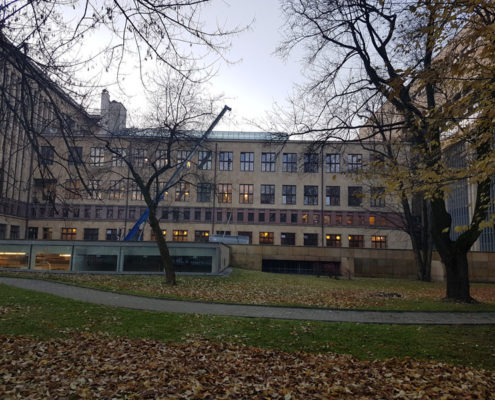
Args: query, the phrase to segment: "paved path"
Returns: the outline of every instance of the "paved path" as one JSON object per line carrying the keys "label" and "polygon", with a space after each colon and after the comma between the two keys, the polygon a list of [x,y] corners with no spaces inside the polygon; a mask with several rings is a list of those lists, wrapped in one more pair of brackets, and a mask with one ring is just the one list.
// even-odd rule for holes
{"label": "paved path", "polygon": [[223,304],[159,299],[121,294],[40,280],[29,279],[0,277],[0,283],[91,303],[142,310],[194,314],[204,314],[224,316],[283,319],[290,320],[308,320],[332,322],[345,322],[391,324],[473,325],[495,324],[495,312],[478,312],[474,313],[460,312],[405,312],[341,310],[287,307]]}

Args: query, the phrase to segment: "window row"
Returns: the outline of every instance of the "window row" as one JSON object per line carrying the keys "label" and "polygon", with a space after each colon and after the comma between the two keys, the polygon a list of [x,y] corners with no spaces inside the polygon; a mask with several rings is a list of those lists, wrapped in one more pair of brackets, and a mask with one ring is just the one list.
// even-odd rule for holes
{"label": "window row", "polygon": [[[321,155],[317,153],[281,153],[281,169],[277,166],[280,153],[271,152],[262,152],[259,156],[259,171],[264,172],[275,172],[279,171],[293,173],[299,172],[310,173],[319,173],[320,164],[323,162],[325,172],[338,173],[343,172],[342,166],[344,159],[347,172],[356,172],[363,168],[363,155],[359,153],[350,154],[330,153],[324,155],[324,159],[320,161]],[[168,165],[169,159],[168,151],[159,149],[150,154],[145,148],[116,148],[109,151],[103,147],[90,147],[87,162],[90,166],[100,167],[107,165],[114,167],[123,167],[128,162],[137,167],[143,167],[147,165],[153,165],[158,168]],[[219,151],[218,156],[218,167],[220,171],[232,171],[234,167],[234,151]],[[239,171],[255,171],[255,152],[240,152],[239,157]],[[202,170],[212,170],[212,151],[198,151],[197,158],[197,169]],[[39,157],[41,165],[50,165],[54,164],[55,150],[53,146],[41,146]],[[83,148],[79,146],[69,147],[68,158],[69,165],[83,164]],[[176,150],[173,154],[175,158],[174,166],[179,165],[187,161],[187,167],[191,166],[191,162],[188,158],[190,150]]]}
{"label": "window row", "polygon": [[[206,230],[195,230],[193,239],[189,234],[189,230],[179,229],[173,229],[171,239],[175,242],[186,242],[194,240],[196,242],[209,242],[210,231]],[[348,234],[347,239],[349,248],[365,248],[365,239],[364,235]],[[343,247],[343,239],[341,234],[325,234],[325,245],[328,247]],[[291,246],[296,246],[296,233],[292,232],[282,232],[280,235],[280,245]],[[105,230],[105,240],[114,241],[123,239],[124,233],[122,229],[110,228]],[[371,235],[371,248],[376,248],[383,249],[387,248],[387,236],[383,235]],[[274,232],[258,232],[258,244],[272,245],[275,244],[275,236]],[[303,233],[303,246],[320,246],[318,233]],[[77,240],[77,228],[69,227],[61,228],[60,240]],[[100,240],[98,228],[83,228],[83,240],[92,241]],[[42,239],[47,240],[53,240],[53,228],[47,227],[42,227]],[[28,239],[38,239],[38,227],[30,227],[28,231]],[[247,236],[249,239],[249,244],[252,244],[252,232],[238,231],[238,236]],[[232,231],[216,231],[216,235],[223,235],[230,236]],[[152,231],[148,239],[152,241],[156,239]],[[162,234],[167,240],[167,230],[163,229]]]}

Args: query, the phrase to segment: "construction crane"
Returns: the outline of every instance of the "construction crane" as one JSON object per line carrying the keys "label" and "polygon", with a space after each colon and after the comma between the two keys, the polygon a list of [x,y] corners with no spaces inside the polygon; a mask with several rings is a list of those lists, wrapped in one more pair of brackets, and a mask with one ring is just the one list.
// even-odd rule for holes
{"label": "construction crane", "polygon": [[[209,127],[204,133],[199,141],[191,151],[181,165],[177,167],[174,173],[159,193],[160,193],[154,200],[155,204],[162,200],[165,192],[166,192],[177,183],[180,178],[181,172],[190,161],[194,155],[207,139],[211,132],[227,111],[231,111],[231,108],[226,105]],[[142,226],[147,220],[149,216],[149,208],[147,208],[137,221],[134,226],[130,229],[129,233],[125,236],[124,241],[133,241],[137,236],[137,240],[141,240],[143,236],[138,236]]]}

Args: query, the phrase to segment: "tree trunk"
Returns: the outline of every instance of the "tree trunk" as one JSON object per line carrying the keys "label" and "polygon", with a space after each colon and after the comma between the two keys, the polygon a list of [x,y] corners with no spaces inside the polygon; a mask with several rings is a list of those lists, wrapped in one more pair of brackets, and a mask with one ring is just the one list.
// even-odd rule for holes
{"label": "tree trunk", "polygon": [[458,251],[446,259],[442,258],[445,264],[447,279],[447,290],[446,299],[451,300],[470,303],[475,301],[470,295],[470,288],[468,270],[467,252]]}
{"label": "tree trunk", "polygon": [[167,284],[174,285],[176,284],[176,276],[170,253],[158,221],[154,212],[153,213],[150,208],[149,219],[149,223],[152,230],[155,236],[156,240],[159,250],[161,258],[163,269],[165,271],[166,281]]}

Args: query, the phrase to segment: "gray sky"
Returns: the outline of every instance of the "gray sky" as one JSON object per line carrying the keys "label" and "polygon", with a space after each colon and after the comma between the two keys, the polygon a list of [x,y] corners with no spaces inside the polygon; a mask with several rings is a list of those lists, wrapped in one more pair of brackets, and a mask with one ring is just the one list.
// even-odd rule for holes
{"label": "gray sky", "polygon": [[[212,93],[223,93],[227,99],[225,101],[233,110],[231,114],[223,119],[216,129],[221,130],[260,130],[248,122],[264,116],[271,109],[274,102],[283,105],[291,91],[294,81],[300,81],[301,64],[297,55],[286,62],[274,53],[281,39],[280,28],[283,22],[278,0],[216,0],[204,10],[204,19],[209,23],[229,27],[250,25],[250,29],[232,38],[232,47],[226,58],[234,63],[227,63],[220,60],[217,65],[219,72],[211,81]],[[128,109],[130,116],[139,114],[145,101],[137,79],[129,75],[123,88],[129,97],[125,99],[117,87],[108,87],[113,100],[122,101]]]}

